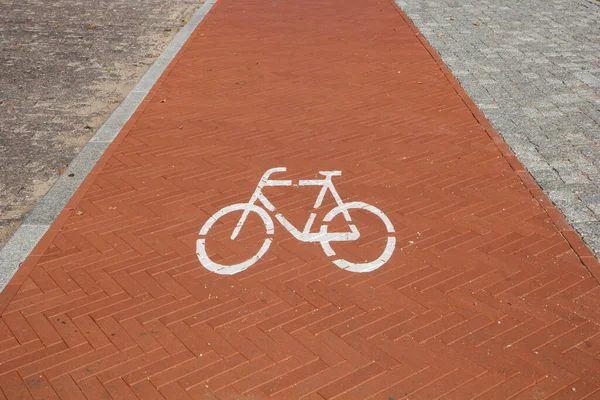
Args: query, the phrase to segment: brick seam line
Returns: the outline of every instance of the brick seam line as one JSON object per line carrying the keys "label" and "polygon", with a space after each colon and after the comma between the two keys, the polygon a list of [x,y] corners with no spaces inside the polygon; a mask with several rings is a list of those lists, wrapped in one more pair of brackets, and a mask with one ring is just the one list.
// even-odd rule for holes
{"label": "brick seam line", "polygon": [[499,133],[487,119],[468,95],[437,52],[421,33],[412,21],[404,12],[396,0],[390,0],[401,17],[408,25],[417,38],[426,49],[462,101],[496,146],[501,154],[518,176],[520,180],[548,217],[557,230],[574,252],[593,278],[600,284],[600,264],[598,260],[579,235],[569,224],[561,212],[556,208],[531,175],[515,155]]}
{"label": "brick seam line", "polygon": [[[4,284],[0,274],[0,314],[3,312],[32,270],[64,225],[118,146],[127,136],[131,128],[154,97],[158,89],[170,74],[201,25],[206,21],[207,14],[217,4],[217,0],[206,0],[165,49],[119,106],[104,123],[59,178],[50,190],[38,204],[0,252],[0,273],[6,274],[7,269],[10,275]],[[51,217],[47,225],[28,222],[35,218],[35,212],[49,214],[56,213],[55,217]],[[70,173],[80,173],[81,183],[65,183]],[[68,197],[66,204],[60,202],[61,190],[73,190],[62,197]],[[106,147],[97,154],[89,156],[86,152],[99,152],[93,148],[99,145]],[[25,248],[19,246],[19,241],[27,241]],[[40,229],[36,232],[31,232],[31,227]],[[43,207],[49,203],[55,207]],[[16,243],[11,248],[10,243]]]}

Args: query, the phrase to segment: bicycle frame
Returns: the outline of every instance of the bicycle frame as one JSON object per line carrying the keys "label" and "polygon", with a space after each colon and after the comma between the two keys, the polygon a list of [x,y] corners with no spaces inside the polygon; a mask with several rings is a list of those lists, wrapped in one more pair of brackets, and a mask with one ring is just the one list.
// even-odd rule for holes
{"label": "bicycle frame", "polygon": [[[360,236],[359,231],[353,223],[347,210],[343,210],[342,213],[350,228],[350,232],[338,232],[330,233],[326,232],[326,228],[322,226],[319,232],[311,232],[312,226],[317,214],[312,211],[302,231],[298,229],[292,224],[280,213],[275,214],[276,219],[297,239],[304,242],[347,241],[357,240]],[[248,204],[253,205],[257,202],[261,203],[269,212],[275,212],[275,207],[266,197],[262,192],[263,187],[293,186],[292,180],[274,180],[269,178],[273,173],[284,172],[288,169],[284,167],[268,169],[263,175],[248,203]],[[320,171],[319,173],[325,177],[324,179],[308,180],[299,180],[298,186],[322,186],[313,208],[316,209],[320,207],[327,192],[331,192],[338,206],[345,204],[337,192],[331,178],[337,176],[341,176],[341,171]],[[234,240],[238,235],[250,212],[247,208],[243,213],[232,234],[230,239]]]}

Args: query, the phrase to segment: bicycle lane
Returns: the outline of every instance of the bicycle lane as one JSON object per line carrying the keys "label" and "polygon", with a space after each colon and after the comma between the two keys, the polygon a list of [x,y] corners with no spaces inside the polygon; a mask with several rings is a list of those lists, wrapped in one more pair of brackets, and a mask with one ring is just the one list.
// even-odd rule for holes
{"label": "bicycle lane", "polygon": [[[1,296],[0,345],[0,386],[4,397],[85,398],[115,397],[224,398],[474,398],[479,396],[535,398],[582,398],[598,391],[599,315],[598,265],[595,259],[538,188],[395,3],[369,0],[360,3],[303,1],[272,2],[219,0]],[[316,212],[312,231],[348,232],[348,222],[334,211],[361,202],[348,212],[361,237],[346,242],[302,242],[290,226],[302,231],[321,188],[300,185],[298,181],[323,179],[318,171],[341,171],[330,179],[340,201],[329,192]],[[234,241],[231,234],[264,173],[271,168],[287,168],[269,178],[292,182],[266,188],[247,219]],[[203,245],[211,262],[229,266],[253,260],[246,270],[230,275],[217,274],[196,253],[200,229],[208,224]],[[367,264],[379,259],[376,270],[362,273],[343,270],[339,266]],[[238,203],[237,214],[218,211]],[[269,249],[255,256],[267,238]]]}

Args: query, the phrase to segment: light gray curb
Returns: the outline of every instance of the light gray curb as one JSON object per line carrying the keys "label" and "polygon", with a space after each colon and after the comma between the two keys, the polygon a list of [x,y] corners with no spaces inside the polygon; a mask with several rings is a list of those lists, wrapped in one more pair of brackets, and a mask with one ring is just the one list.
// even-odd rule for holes
{"label": "light gray curb", "polygon": [[102,155],[137,109],[157,81],[185,43],[216,2],[216,0],[207,0],[180,31],[147,71],[123,101],[98,130],[29,215],[0,251],[0,292],[4,289],[21,264],[28,256],[71,198]]}

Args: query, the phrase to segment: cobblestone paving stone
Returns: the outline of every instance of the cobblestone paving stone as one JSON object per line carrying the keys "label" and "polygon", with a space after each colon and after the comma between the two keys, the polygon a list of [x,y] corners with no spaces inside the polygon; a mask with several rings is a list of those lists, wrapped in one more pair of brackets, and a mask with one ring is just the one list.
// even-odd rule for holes
{"label": "cobblestone paving stone", "polygon": [[417,0],[399,0],[398,3],[440,55],[471,97],[498,131],[555,204],[598,256],[600,252],[600,96],[600,3],[595,0],[558,1],[462,0],[421,1]]}
{"label": "cobblestone paving stone", "polygon": [[121,101],[178,30],[203,2],[198,0],[113,0],[106,2],[87,0],[1,0],[0,5],[0,126],[0,249],[26,215],[57,179],[61,170],[70,162],[105,119]]}

